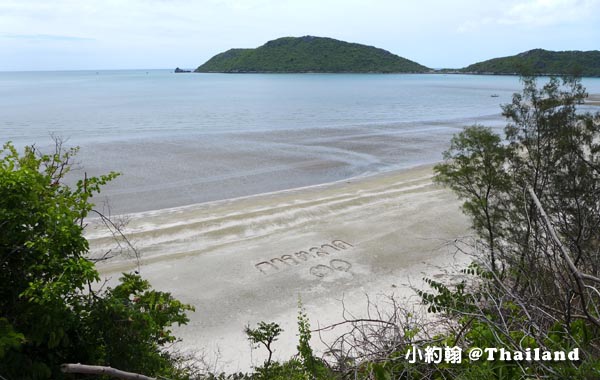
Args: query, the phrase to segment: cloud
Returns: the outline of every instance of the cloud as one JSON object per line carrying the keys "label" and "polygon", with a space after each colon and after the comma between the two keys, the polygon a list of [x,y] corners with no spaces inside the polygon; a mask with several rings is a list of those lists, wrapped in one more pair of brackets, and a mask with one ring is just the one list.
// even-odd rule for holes
{"label": "cloud", "polygon": [[589,18],[595,13],[600,12],[600,1],[592,0],[531,0],[516,3],[508,9],[503,16],[498,19],[498,24],[513,25],[524,25],[530,27],[549,26],[580,21]]}
{"label": "cloud", "polygon": [[480,13],[472,12],[469,19],[459,24],[456,30],[460,33],[476,32],[491,27],[511,27],[540,28],[587,22],[591,19],[597,18],[600,13],[600,0],[528,0],[526,1],[508,1],[494,7],[490,6]]}
{"label": "cloud", "polygon": [[35,41],[71,41],[75,42],[80,41],[95,41],[95,39],[93,38],[75,36],[61,35],[36,34],[5,34],[0,36],[3,38],[24,40]]}
{"label": "cloud", "polygon": [[457,32],[462,33],[467,33],[480,30],[482,28],[494,23],[496,21],[489,17],[484,17],[486,18],[481,18],[477,20],[469,20],[464,22],[457,27]]}
{"label": "cloud", "polygon": [[522,1],[502,2],[502,8],[488,7],[484,14],[472,12],[469,19],[459,24],[456,30],[460,33],[466,33],[477,32],[489,27],[505,27],[518,26],[529,28],[549,27],[575,23],[586,22],[593,18],[597,18],[600,13],[600,0],[528,0]]}

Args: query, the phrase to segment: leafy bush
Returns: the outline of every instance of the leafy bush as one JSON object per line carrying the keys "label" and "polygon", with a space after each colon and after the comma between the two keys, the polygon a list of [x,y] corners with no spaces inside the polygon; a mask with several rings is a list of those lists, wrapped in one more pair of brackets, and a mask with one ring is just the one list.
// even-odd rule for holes
{"label": "leafy bush", "polygon": [[84,226],[83,219],[94,209],[90,198],[100,191],[100,187],[116,177],[117,173],[82,179],[72,188],[63,183],[77,149],[64,150],[59,142],[55,153],[46,156],[33,147],[27,147],[21,156],[9,142],[0,152],[0,375],[7,379],[61,379],[60,364],[69,362],[113,366],[123,370],[140,372],[149,375],[178,373],[168,353],[163,351],[163,344],[175,341],[168,326],[187,322],[185,312],[194,309],[172,298],[170,294],[151,290],[148,283],[135,274],[124,274],[117,287],[101,292],[94,291],[94,284],[100,278],[93,262],[87,259],[88,243],[83,234]]}

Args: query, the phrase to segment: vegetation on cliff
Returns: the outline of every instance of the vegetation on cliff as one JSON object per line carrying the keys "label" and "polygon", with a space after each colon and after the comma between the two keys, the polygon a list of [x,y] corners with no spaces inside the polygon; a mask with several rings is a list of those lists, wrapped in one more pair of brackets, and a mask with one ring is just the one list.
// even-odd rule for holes
{"label": "vegetation on cliff", "polygon": [[350,43],[329,38],[309,36],[302,37],[285,37],[270,41],[256,49],[231,49],[213,57],[194,71],[199,72],[246,73],[304,73],[308,72],[325,73],[418,73],[430,71],[427,67],[393,54],[385,50],[355,43]]}
{"label": "vegetation on cliff", "polygon": [[460,70],[466,73],[489,74],[520,74],[525,73],[533,75],[547,74],[552,75],[575,75],[595,77],[600,75],[600,51],[551,51],[540,49],[535,49],[512,56],[496,58],[473,64]]}

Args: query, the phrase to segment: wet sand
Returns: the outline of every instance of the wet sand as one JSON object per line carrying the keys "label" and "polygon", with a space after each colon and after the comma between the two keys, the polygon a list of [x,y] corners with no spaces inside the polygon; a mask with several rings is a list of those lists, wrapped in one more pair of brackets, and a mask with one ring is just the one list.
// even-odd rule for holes
{"label": "wet sand", "polygon": [[[314,328],[342,319],[342,298],[346,308],[357,315],[365,312],[366,297],[391,294],[406,298],[415,295],[409,285],[420,286],[423,275],[438,276],[455,265],[466,265],[467,257],[455,255],[450,243],[456,238],[469,234],[468,222],[460,210],[460,204],[452,193],[433,184],[431,165],[347,180],[328,184],[228,200],[129,215],[127,233],[142,255],[141,274],[158,289],[172,292],[175,297],[196,307],[196,312],[190,314],[191,323],[175,331],[183,338],[182,348],[206,353],[208,359],[217,361],[217,370],[246,370],[263,359],[260,352],[251,350],[243,333],[243,326],[263,321],[280,323],[285,332],[275,345],[276,357],[285,358],[296,352],[296,322],[298,297],[302,300]],[[92,222],[87,231],[93,253],[99,255],[113,245],[107,233]],[[137,267],[134,259],[120,259],[99,265],[102,275],[115,281],[119,273]],[[312,342],[318,347],[317,337]]]}
{"label": "wet sand", "polygon": [[409,122],[384,125],[352,126],[345,128],[320,128],[241,132],[228,132],[182,137],[144,138],[127,141],[96,143],[83,146],[77,158],[81,164],[80,169],[72,172],[74,182],[82,177],[85,171],[91,177],[115,170],[123,174],[105,186],[96,202],[108,199],[114,213],[129,213],[183,206],[332,182],[360,175],[369,175],[391,170],[407,168],[438,161],[453,135],[467,125],[477,122],[500,126],[497,115],[489,118],[464,119],[440,122],[414,123]]}
{"label": "wet sand", "polygon": [[589,94],[588,98],[585,100],[585,104],[591,105],[600,106],[600,94]]}

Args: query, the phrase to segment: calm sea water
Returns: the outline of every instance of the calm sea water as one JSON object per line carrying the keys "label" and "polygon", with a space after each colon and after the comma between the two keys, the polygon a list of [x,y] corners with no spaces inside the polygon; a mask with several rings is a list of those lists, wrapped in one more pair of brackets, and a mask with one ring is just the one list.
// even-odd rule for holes
{"label": "calm sea water", "polygon": [[[79,173],[99,174],[113,169],[124,174],[104,191],[116,212],[128,212],[176,206],[315,184],[361,175],[437,161],[452,135],[463,126],[478,123],[500,128],[504,125],[499,105],[510,101],[512,94],[521,88],[518,78],[505,76],[337,74],[243,74],[174,74],[168,70],[134,71],[104,71],[0,73],[0,141],[12,140],[18,146],[35,143],[39,146],[48,145],[51,133],[69,140],[67,144],[81,146]],[[600,93],[600,79],[583,79],[589,93]]]}

